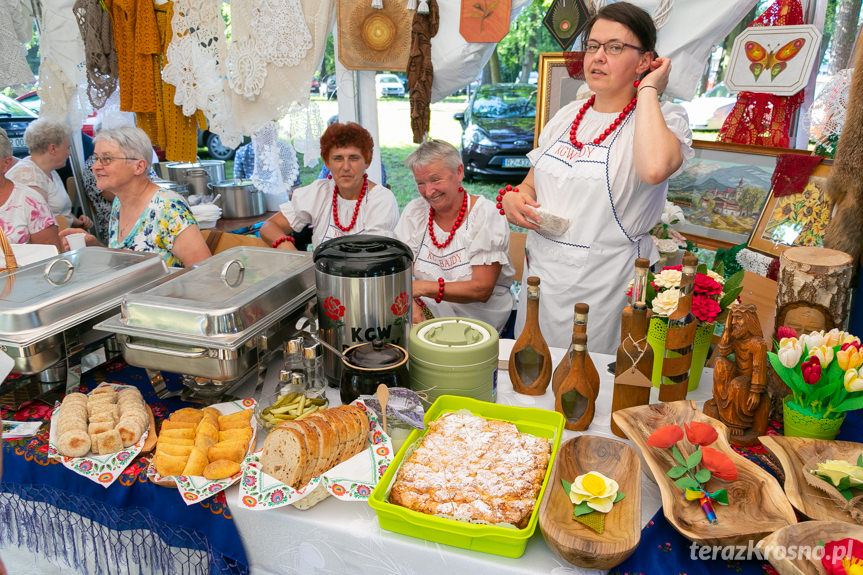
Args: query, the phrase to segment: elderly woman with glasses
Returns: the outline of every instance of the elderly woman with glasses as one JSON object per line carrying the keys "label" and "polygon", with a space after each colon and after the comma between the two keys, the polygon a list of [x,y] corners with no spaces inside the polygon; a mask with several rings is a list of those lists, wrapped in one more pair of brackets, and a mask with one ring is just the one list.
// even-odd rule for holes
{"label": "elderly woman with glasses", "polygon": [[410,246],[414,256],[412,292],[414,296],[413,318],[415,323],[430,317],[467,317],[484,321],[500,330],[504,327],[513,307],[513,296],[509,289],[515,273],[509,255],[510,232],[505,220],[498,215],[494,203],[483,197],[468,194],[461,185],[464,170],[459,151],[443,140],[427,140],[407,157],[405,164],[412,171],[420,196],[406,206],[395,229],[395,237]]}
{"label": "elderly woman with glasses", "polygon": [[[638,256],[656,261],[659,255],[648,233],[659,220],[665,201],[669,179],[691,155],[691,136],[685,111],[678,105],[659,101],[659,95],[668,84],[670,60],[655,57],[656,29],[648,13],[626,1],[606,5],[590,21],[584,33],[584,76],[593,96],[565,105],[542,129],[537,148],[528,154],[532,168],[516,189],[508,186],[500,191],[498,207],[511,223],[528,229],[524,275],[541,277],[540,321],[547,344],[563,348],[570,344],[574,303],[587,302],[596,321],[588,324],[588,344],[591,351],[613,353],[619,342],[619,315],[626,302],[626,287]],[[515,333],[523,328],[526,298],[521,298]]]}
{"label": "elderly woman with glasses", "polygon": [[25,243],[46,244],[59,247],[58,228],[48,205],[40,194],[30,188],[17,184],[6,177],[6,175],[15,162],[11,143],[5,131],[0,128],[0,228],[11,243],[21,244]]}
{"label": "elderly woman with glasses", "polygon": [[43,119],[39,119],[29,124],[24,133],[24,139],[31,155],[14,164],[7,173],[7,177],[17,184],[31,188],[43,196],[55,216],[63,216],[67,221],[69,226],[89,229],[94,224],[87,216],[75,217],[72,213],[72,204],[64,184],[55,170],[64,167],[69,156],[71,145],[67,127],[62,124]]}
{"label": "elderly woman with glasses", "polygon": [[[93,172],[98,188],[115,195],[108,224],[108,247],[155,253],[159,254],[170,267],[192,266],[211,255],[194,217],[181,197],[174,192],[160,188],[149,179],[152,153],[152,145],[146,133],[135,127],[121,127],[102,131],[95,138]],[[59,233],[67,250],[66,236],[83,231],[68,229]],[[88,246],[101,245],[93,235],[87,234],[85,241]]]}

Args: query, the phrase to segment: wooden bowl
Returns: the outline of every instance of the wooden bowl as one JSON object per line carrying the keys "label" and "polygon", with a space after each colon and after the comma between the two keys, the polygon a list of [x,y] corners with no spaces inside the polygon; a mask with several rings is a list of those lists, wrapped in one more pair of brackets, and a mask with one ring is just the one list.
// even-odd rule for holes
{"label": "wooden bowl", "polygon": [[[863,526],[833,521],[809,521],[793,525],[787,526],[764,538],[757,546],[776,570],[782,575],[823,575],[825,571],[822,566],[820,558],[816,559],[798,551],[808,546],[813,552],[824,543],[849,537],[863,541]],[[792,546],[795,551],[795,556],[789,557]]]}
{"label": "wooden bowl", "polygon": [[839,521],[855,523],[841,507],[824,492],[810,485],[806,480],[804,466],[806,462],[815,459],[822,461],[833,459],[845,460],[855,464],[859,455],[863,454],[863,443],[780,436],[763,436],[759,438],[764,446],[778,459],[784,471],[785,477],[784,489],[789,500],[793,506],[808,518],[823,521]]}
{"label": "wooden bowl", "polygon": [[[783,527],[797,523],[794,510],[775,478],[760,467],[734,452],[727,439],[727,429],[721,422],[705,415],[696,408],[695,402],[685,400],[676,402],[655,404],[624,409],[613,414],[616,423],[636,445],[650,468],[660,489],[664,516],[684,537],[700,545],[717,546],[754,544],[767,535]],[[719,433],[718,439],[710,446],[728,456],[737,467],[739,478],[731,483],[713,478],[704,486],[711,492],[723,488],[727,490],[730,505],[713,504],[719,523],[711,525],[697,501],[687,501],[683,496],[683,491],[666,475],[666,471],[676,464],[669,449],[659,449],[647,446],[646,440],[657,428],[671,424],[683,425],[692,421],[699,421],[712,425]],[[678,444],[688,455],[695,450],[685,437]]]}
{"label": "wooden bowl", "polygon": [[[557,556],[577,566],[594,569],[608,569],[618,565],[633,553],[640,540],[641,526],[641,469],[640,460],[635,450],[622,441],[595,436],[582,435],[567,441],[560,446],[545,494],[540,504],[539,522],[542,533],[548,545]],[[625,496],[606,516],[603,535],[572,519],[573,504],[561,484],[561,479],[571,482],[578,476],[590,471],[597,471],[619,483],[619,489]]]}

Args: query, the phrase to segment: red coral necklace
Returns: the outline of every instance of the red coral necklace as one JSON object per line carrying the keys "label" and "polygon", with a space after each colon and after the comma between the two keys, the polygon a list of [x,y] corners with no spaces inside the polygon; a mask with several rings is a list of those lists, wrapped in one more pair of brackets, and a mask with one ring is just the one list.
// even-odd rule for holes
{"label": "red coral necklace", "polygon": [[442,249],[450,244],[457,230],[460,226],[464,218],[467,211],[468,201],[468,195],[463,187],[459,187],[459,191],[463,193],[464,197],[462,205],[447,239],[442,243],[438,243],[435,236],[434,229],[434,217],[435,211],[433,207],[430,207],[429,212],[428,228],[431,240],[438,249]]}
{"label": "red coral necklace", "polygon": [[[623,110],[613,122],[598,137],[593,140],[593,144],[598,145],[612,133],[623,121],[630,112],[635,109],[637,102],[637,94],[631,100],[623,109]],[[579,124],[587,110],[592,107],[595,101],[596,95],[594,94],[583,105],[573,121],[570,133],[570,140],[572,144],[576,149],[581,150],[584,144],[578,141],[576,135]]]}
{"label": "red coral necklace", "polygon": [[339,221],[338,212],[338,199],[339,189],[337,183],[334,188],[332,204],[334,224],[343,232],[347,232],[354,228],[358,215],[361,203],[367,191],[368,185],[368,179],[367,174],[363,174],[363,184],[354,209],[350,224],[346,227],[342,226]]}

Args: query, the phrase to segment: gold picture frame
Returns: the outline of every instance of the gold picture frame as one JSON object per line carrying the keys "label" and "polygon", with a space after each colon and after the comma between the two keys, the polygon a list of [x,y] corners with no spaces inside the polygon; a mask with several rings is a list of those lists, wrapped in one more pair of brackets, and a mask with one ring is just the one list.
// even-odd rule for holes
{"label": "gold picture frame", "polygon": [[563,52],[539,53],[538,70],[537,109],[535,123],[534,147],[537,147],[540,132],[558,110],[575,99],[580,88],[587,83],[583,80],[577,80],[570,77],[567,69]]}
{"label": "gold picture frame", "polygon": [[799,193],[777,198],[771,189],[754,229],[747,244],[749,249],[776,257],[790,247],[797,245],[823,247],[823,235],[830,220],[832,211],[832,204],[827,198],[824,190],[832,165],[832,160],[824,160],[816,167],[803,190]]}

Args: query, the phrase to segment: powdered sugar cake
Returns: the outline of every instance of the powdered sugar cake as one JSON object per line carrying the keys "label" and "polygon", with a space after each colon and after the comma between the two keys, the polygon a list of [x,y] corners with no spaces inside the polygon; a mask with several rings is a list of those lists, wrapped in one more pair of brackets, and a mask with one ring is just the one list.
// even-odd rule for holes
{"label": "powdered sugar cake", "polygon": [[390,494],[390,502],[420,512],[470,522],[513,525],[521,529],[528,524],[545,476],[550,456],[550,445],[547,439],[519,432],[514,424],[487,419],[464,412],[452,412],[445,414],[429,425],[429,430],[421,443],[399,469]]}

